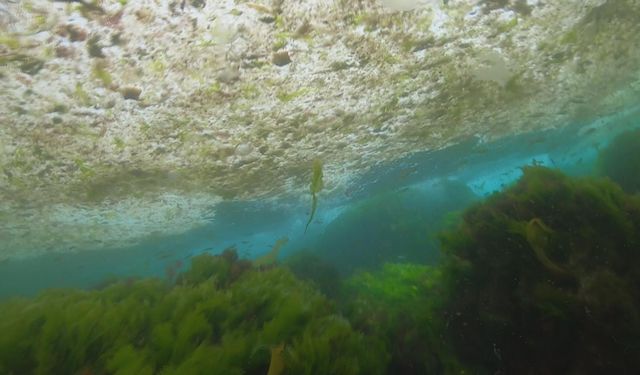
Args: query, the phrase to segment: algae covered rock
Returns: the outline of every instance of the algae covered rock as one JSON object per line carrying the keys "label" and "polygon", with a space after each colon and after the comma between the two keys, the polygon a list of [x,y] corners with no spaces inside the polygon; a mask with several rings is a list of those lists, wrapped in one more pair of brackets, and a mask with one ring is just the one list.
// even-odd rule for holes
{"label": "algae covered rock", "polygon": [[448,332],[461,359],[476,369],[476,373],[626,373],[640,366],[637,354],[640,349],[640,241],[640,199],[626,194],[616,185],[606,180],[587,179],[581,180],[571,179],[558,172],[538,167],[524,168],[524,176],[512,187],[469,209],[458,228],[442,235],[442,244],[445,255],[444,273],[450,288],[450,298],[446,304]]}
{"label": "algae covered rock", "polygon": [[354,331],[349,322],[337,315],[332,304],[309,285],[300,281],[284,268],[252,269],[250,263],[238,260],[233,250],[218,256],[202,255],[194,258],[190,269],[178,277],[174,285],[155,279],[117,282],[99,290],[50,290],[31,300],[14,300],[3,304],[0,309],[0,372],[11,374],[75,374],[79,373],[148,374],[266,374],[270,365],[272,348],[281,348],[281,360],[284,364],[283,374],[313,374],[317,373],[364,374],[383,373],[385,356],[370,346],[366,337]]}

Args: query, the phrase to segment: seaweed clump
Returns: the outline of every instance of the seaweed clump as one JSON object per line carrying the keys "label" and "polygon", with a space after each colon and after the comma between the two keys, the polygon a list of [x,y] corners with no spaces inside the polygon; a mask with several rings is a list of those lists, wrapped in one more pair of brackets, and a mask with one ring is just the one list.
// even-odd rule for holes
{"label": "seaweed clump", "polygon": [[582,180],[570,179],[559,172],[539,167],[526,167],[522,179],[514,186],[469,209],[459,227],[440,236],[446,261],[443,270],[450,295],[445,307],[448,331],[459,359],[475,369],[475,373],[537,374],[568,373],[592,374],[607,373],[626,373],[640,367],[640,295],[640,246],[640,198],[626,194],[621,188],[608,180],[586,179]]}
{"label": "seaweed clump", "polygon": [[357,329],[380,341],[390,355],[390,361],[386,373],[391,374],[460,374],[465,373],[463,366],[452,354],[451,344],[445,334],[446,328],[442,312],[447,296],[443,281],[443,275],[439,267],[402,263],[387,263],[379,270],[374,272],[364,271],[357,272],[346,280],[342,297],[346,315]]}
{"label": "seaweed clump", "polygon": [[618,184],[626,191],[630,193],[640,192],[640,129],[623,133],[614,138],[608,147],[602,150],[599,155],[598,166],[600,174],[609,177]]}
{"label": "seaweed clump", "polygon": [[336,314],[331,303],[309,285],[298,280],[286,268],[254,269],[249,262],[239,260],[232,250],[218,256],[202,255],[194,258],[190,269],[179,276],[174,285],[158,279],[149,279],[115,283],[99,290],[49,290],[32,300],[20,299],[4,303],[0,309],[0,373],[7,374],[235,374],[267,374],[274,353],[278,353],[279,371],[283,374],[377,374],[385,367],[385,355],[379,352],[343,318]]}

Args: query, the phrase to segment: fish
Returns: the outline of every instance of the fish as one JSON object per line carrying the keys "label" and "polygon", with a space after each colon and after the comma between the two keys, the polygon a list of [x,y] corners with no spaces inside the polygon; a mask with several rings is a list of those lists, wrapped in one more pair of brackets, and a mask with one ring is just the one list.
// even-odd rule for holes
{"label": "fish", "polygon": [[322,190],[324,186],[323,179],[322,161],[317,159],[313,161],[312,174],[310,185],[310,190],[312,197],[312,206],[310,216],[306,224],[304,233],[306,233],[308,227],[312,221],[317,207],[317,194]]}
{"label": "fish", "polygon": [[288,237],[285,236],[276,241],[271,250],[267,253],[258,258],[253,261],[253,265],[257,267],[271,265],[275,264],[278,256],[281,249],[288,241]]}
{"label": "fish", "polygon": [[278,345],[271,348],[271,358],[269,367],[267,375],[279,375],[283,373],[284,367],[284,358],[283,354],[284,350],[284,342]]}
{"label": "fish", "polygon": [[573,276],[569,271],[553,262],[546,254],[545,249],[549,246],[550,235],[555,232],[550,228],[539,218],[534,218],[526,223],[519,223],[512,227],[512,231],[523,236],[533,251],[537,260],[541,263],[544,268],[552,274],[560,278],[568,278],[573,279]]}

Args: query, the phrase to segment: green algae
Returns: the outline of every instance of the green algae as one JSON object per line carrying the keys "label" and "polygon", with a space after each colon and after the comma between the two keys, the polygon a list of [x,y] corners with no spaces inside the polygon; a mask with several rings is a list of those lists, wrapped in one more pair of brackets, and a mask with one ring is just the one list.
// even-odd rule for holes
{"label": "green algae", "polygon": [[358,272],[345,281],[344,286],[345,311],[355,327],[378,339],[390,355],[390,361],[386,374],[397,374],[464,373],[464,367],[452,354],[451,345],[445,337],[446,323],[442,318],[444,314],[444,305],[447,296],[442,270],[437,267],[406,263],[387,263],[379,270],[372,272]]}
{"label": "green algae", "polygon": [[385,356],[369,345],[366,337],[354,331],[349,322],[338,315],[328,300],[308,285],[298,280],[285,268],[255,269],[246,261],[240,261],[232,250],[218,256],[202,255],[194,258],[191,268],[177,278],[175,285],[155,279],[120,281],[92,291],[68,290],[49,290],[32,300],[20,299],[5,303],[0,310],[0,324],[3,334],[0,338],[0,369],[5,373],[63,374],[86,373],[137,374],[265,374],[269,366],[269,348],[284,343],[285,374],[315,374],[319,373],[362,374],[383,373]]}
{"label": "green algae", "polygon": [[82,84],[78,82],[75,87],[75,88],[73,92],[73,97],[77,100],[84,106],[89,106],[91,103],[91,99],[89,95],[85,89],[84,89]]}
{"label": "green algae", "polygon": [[304,88],[290,92],[284,91],[285,90],[277,91],[276,96],[281,102],[286,103],[290,102],[296,98],[301,96],[305,94],[308,90],[305,88]]}
{"label": "green algae", "polygon": [[[341,279],[331,264],[320,265],[308,253],[286,262],[287,268],[272,264],[257,268],[230,249],[217,256],[205,254],[192,258],[191,267],[172,281],[153,279],[118,281],[93,291],[49,290],[32,300],[18,299],[0,305],[0,373],[266,374],[270,366],[272,348],[282,348],[283,374],[322,374],[527,373],[623,373],[638,366],[639,315],[640,257],[635,250],[640,243],[640,198],[628,195],[610,181],[591,179],[576,180],[542,167],[524,168],[524,177],[510,188],[468,209],[442,236],[443,264],[390,263]],[[574,280],[554,279],[533,246],[541,249],[545,258],[576,276]]]}
{"label": "green algae", "polygon": [[640,293],[640,256],[635,250],[640,244],[640,200],[623,192],[620,187],[604,179],[570,179],[559,172],[539,167],[526,167],[522,178],[512,187],[467,210],[459,227],[442,235],[442,243],[445,259],[443,271],[451,295],[446,303],[448,332],[458,357],[481,373],[582,373],[625,372],[640,365],[637,356],[630,354],[640,349]]}

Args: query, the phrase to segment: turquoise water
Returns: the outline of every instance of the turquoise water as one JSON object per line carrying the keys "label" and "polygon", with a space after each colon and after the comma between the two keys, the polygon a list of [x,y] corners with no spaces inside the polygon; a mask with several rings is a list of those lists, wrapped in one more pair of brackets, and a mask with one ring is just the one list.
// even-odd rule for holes
{"label": "turquoise water", "polygon": [[[581,176],[591,173],[599,150],[618,133],[634,128],[635,124],[626,119],[635,117],[635,111],[630,111],[589,124],[578,124],[561,129],[520,135],[485,144],[477,139],[464,140],[459,144],[441,151],[419,153],[390,164],[383,164],[357,179],[345,193],[335,196],[324,196],[316,217],[307,234],[303,235],[303,226],[308,216],[308,206],[300,207],[297,201],[251,202],[226,202],[217,207],[216,217],[210,224],[179,236],[160,236],[133,247],[64,254],[53,254],[26,260],[7,260],[0,264],[0,296],[30,296],[47,287],[92,287],[114,277],[165,277],[167,267],[183,269],[191,257],[203,253],[216,254],[233,245],[243,258],[253,259],[268,251],[279,238],[286,236],[290,240],[282,249],[281,258],[301,249],[311,249],[340,268],[351,270],[360,267],[369,267],[391,261],[407,261],[434,264],[438,258],[437,232],[442,229],[441,222],[448,213],[464,209],[472,203],[508,186],[521,176],[521,166],[539,165],[562,170],[571,175]],[[388,220],[403,220],[415,221],[403,231],[416,234],[420,240],[401,238],[388,229]],[[596,129],[585,138],[577,134],[585,127]]]}

